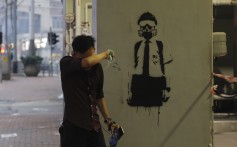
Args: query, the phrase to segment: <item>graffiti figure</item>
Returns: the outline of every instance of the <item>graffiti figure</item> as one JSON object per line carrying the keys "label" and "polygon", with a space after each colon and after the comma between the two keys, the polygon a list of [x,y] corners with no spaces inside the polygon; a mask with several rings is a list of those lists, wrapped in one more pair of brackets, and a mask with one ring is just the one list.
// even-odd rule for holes
{"label": "graffiti figure", "polygon": [[130,90],[131,92],[131,96],[128,100],[128,105],[133,106],[143,106],[145,107],[162,106],[163,102],[167,102],[170,97],[166,94],[170,92],[171,88],[167,86],[167,80],[165,76],[165,65],[171,63],[173,60],[171,54],[165,54],[163,48],[163,43],[155,38],[157,34],[157,21],[154,15],[148,12],[141,15],[137,22],[140,28],[138,31],[139,36],[144,39],[139,41],[135,44],[134,51],[134,72],[132,75],[131,86]]}

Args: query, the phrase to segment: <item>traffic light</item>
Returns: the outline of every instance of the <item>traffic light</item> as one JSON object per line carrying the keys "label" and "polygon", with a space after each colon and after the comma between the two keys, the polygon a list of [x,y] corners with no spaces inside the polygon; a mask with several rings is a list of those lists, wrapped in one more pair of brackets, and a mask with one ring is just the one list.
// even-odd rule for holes
{"label": "traffic light", "polygon": [[51,45],[53,45],[57,43],[58,41],[59,43],[58,37],[60,36],[53,32],[48,32],[48,43]]}
{"label": "traffic light", "polygon": [[2,32],[0,32],[0,44],[2,44]]}
{"label": "traffic light", "polygon": [[58,39],[56,39],[60,36],[55,33],[53,31],[51,35],[51,41],[53,42],[51,42],[53,45],[57,43],[58,42],[60,41]]}
{"label": "traffic light", "polygon": [[0,44],[0,54],[4,54],[6,52],[4,46],[1,46]]}
{"label": "traffic light", "polygon": [[52,32],[48,32],[48,41],[49,45],[53,45],[52,44],[51,37],[52,39],[51,35],[52,37]]}

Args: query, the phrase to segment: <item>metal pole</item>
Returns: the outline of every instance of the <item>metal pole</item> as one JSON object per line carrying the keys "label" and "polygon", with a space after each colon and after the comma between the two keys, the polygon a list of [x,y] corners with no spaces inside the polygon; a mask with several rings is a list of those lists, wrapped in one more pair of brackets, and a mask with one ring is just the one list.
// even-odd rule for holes
{"label": "metal pole", "polygon": [[[52,50],[53,49],[52,42],[52,35],[50,38],[51,45],[50,43],[50,76],[53,76],[53,63]],[[52,33],[52,29],[50,26],[50,35]]]}
{"label": "metal pole", "polygon": [[31,6],[30,21],[30,37],[29,52],[29,56],[35,56],[36,48],[35,49],[34,38],[34,0],[31,0]]}
{"label": "metal pole", "polygon": [[11,57],[10,51],[8,45],[8,0],[5,0],[6,7],[5,12],[6,10],[5,17],[5,48],[7,51],[7,71],[8,72],[4,73],[3,78],[7,80],[10,80],[11,76],[11,64],[10,55]]}
{"label": "metal pole", "polygon": [[14,33],[14,49],[13,64],[13,73],[17,73],[18,72],[18,68],[17,64],[18,66],[17,57],[17,0],[14,0],[13,5],[14,6],[13,9],[14,9],[13,18],[14,26],[13,24],[14,29],[13,27]]}
{"label": "metal pole", "polygon": [[7,20],[8,14],[8,5],[7,0],[5,0],[5,6],[6,4],[5,13],[5,43],[7,46],[8,42],[8,37],[7,39],[8,29],[7,31],[8,27],[7,29],[8,22],[7,24],[8,18]]}
{"label": "metal pole", "polygon": [[[65,56],[66,54],[66,42],[67,44],[66,39],[66,31],[63,31],[63,42],[62,49],[63,47],[62,56]],[[63,16],[66,16],[66,0],[62,0],[63,6]],[[64,21],[63,26],[64,30],[68,30],[66,28],[66,24]]]}

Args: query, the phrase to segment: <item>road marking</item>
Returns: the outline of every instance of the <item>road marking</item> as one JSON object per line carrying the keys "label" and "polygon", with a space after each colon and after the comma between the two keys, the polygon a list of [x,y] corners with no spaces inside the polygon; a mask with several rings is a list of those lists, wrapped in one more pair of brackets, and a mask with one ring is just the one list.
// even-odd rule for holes
{"label": "road marking", "polygon": [[12,114],[12,116],[19,116],[21,114],[17,113],[13,113],[15,114]]}
{"label": "road marking", "polygon": [[55,132],[53,133],[55,136],[59,136],[60,135],[59,132]]}
{"label": "road marking", "polygon": [[48,111],[48,109],[40,108],[34,108],[31,110],[36,111]]}
{"label": "road marking", "polygon": [[12,133],[10,134],[1,134],[1,138],[8,138],[13,137],[17,137],[17,133]]}
{"label": "road marking", "polygon": [[63,93],[62,95],[61,93],[58,97],[58,99],[63,99],[64,97]]}

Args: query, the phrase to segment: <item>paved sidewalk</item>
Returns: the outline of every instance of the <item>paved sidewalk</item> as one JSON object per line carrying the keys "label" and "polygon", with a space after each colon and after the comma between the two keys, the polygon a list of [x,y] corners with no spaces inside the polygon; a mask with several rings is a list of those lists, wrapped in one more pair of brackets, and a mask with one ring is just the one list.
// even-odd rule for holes
{"label": "paved sidewalk", "polygon": [[31,115],[9,116],[0,116],[0,133],[1,131],[0,146],[3,147],[59,147],[60,143],[58,129],[60,122],[61,115],[59,114],[53,114],[49,115],[46,114],[42,115]]}
{"label": "paved sidewalk", "polygon": [[62,93],[61,88],[60,77],[58,76],[51,77],[45,76],[32,77],[16,76],[12,76],[10,80],[3,80],[0,84],[0,147],[59,147],[60,143],[58,129],[60,125],[62,117],[63,107],[63,100],[58,98]]}

